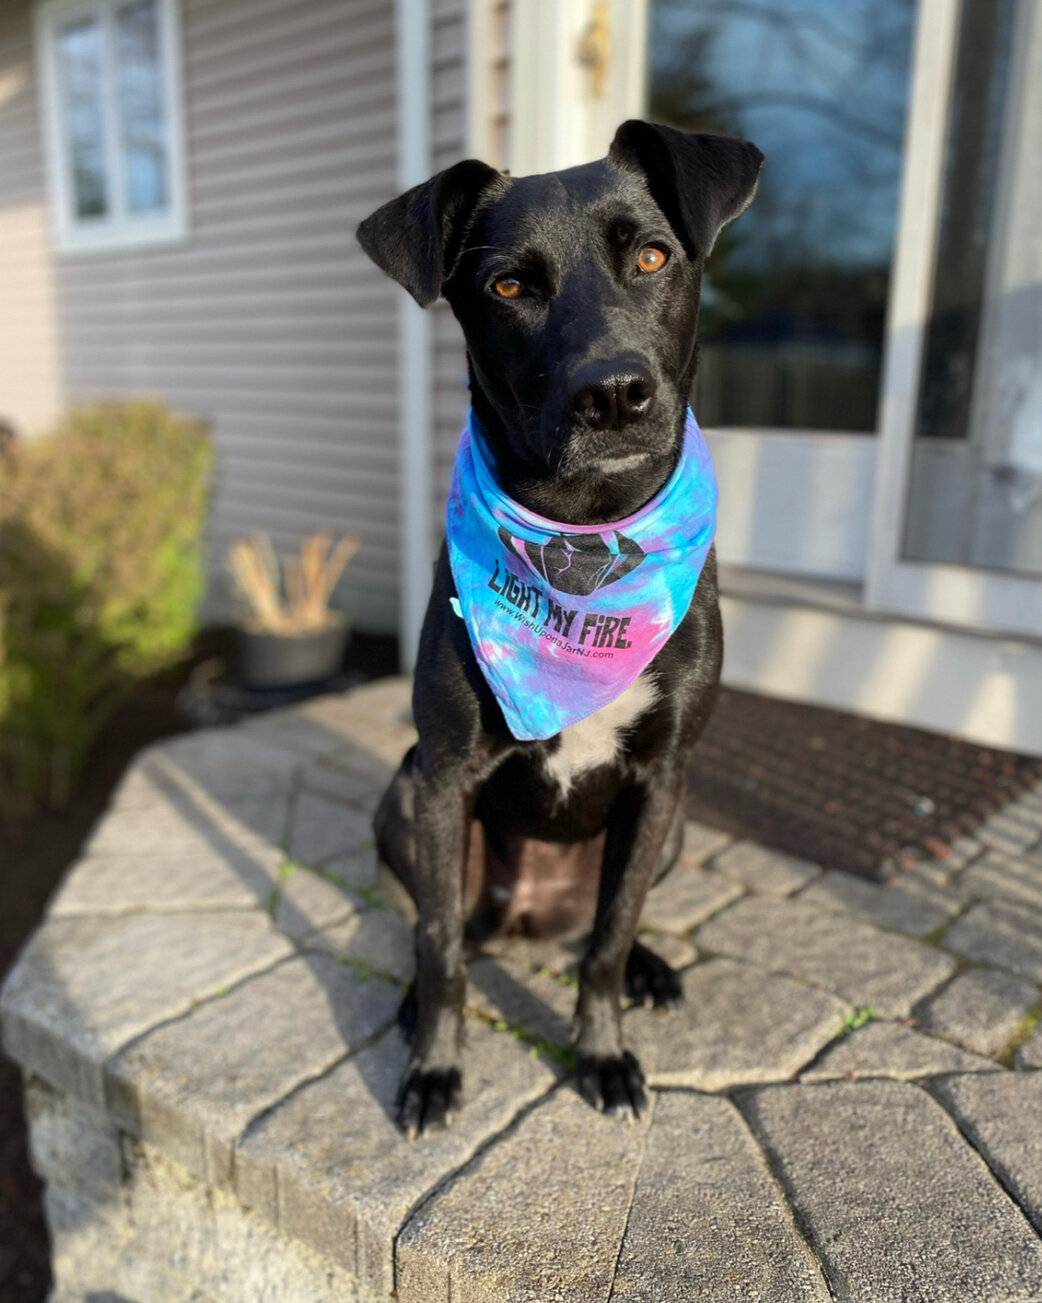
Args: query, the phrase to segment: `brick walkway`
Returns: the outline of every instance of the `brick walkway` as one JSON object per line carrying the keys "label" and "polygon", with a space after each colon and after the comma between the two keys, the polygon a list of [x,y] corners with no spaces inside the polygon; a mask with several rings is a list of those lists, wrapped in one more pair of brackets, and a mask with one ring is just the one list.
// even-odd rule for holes
{"label": "brick walkway", "polygon": [[926,864],[883,886],[690,824],[683,863],[648,899],[645,941],[683,971],[686,1002],[676,1014],[629,1010],[624,1024],[655,1088],[648,1118],[632,1127],[594,1115],[570,1085],[575,956],[563,946],[514,946],[471,962],[465,1107],[451,1131],[408,1146],[389,1116],[406,1053],[392,1021],[411,964],[409,928],[380,898],[367,819],[378,790],[409,739],[403,681],[388,681],[233,729],[187,735],[139,758],[3,989],[3,1045],[25,1070],[34,1162],[46,1182],[58,1303],[113,1296],[130,1303],[371,1303],[396,1289],[399,1303],[818,1300],[1008,1303],[1042,1300],[1042,859],[1042,789],[1030,791],[985,824],[941,874]]}

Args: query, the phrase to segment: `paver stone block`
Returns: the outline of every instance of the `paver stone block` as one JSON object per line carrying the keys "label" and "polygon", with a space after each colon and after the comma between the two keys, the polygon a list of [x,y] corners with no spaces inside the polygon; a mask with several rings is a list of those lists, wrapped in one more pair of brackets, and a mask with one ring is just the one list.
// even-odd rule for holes
{"label": "paver stone block", "polygon": [[465,1172],[415,1212],[399,1238],[397,1256],[399,1303],[448,1303],[449,1299],[493,1303],[601,1303],[608,1297],[647,1134],[647,1119],[633,1126],[595,1113],[567,1086],[530,1113]]}
{"label": "paver stone block", "polygon": [[290,951],[290,943],[275,931],[268,916],[256,910],[209,914],[134,915],[112,918],[50,919],[36,933],[7,977],[0,1002],[5,1047],[27,1073],[37,1073],[50,1083],[103,1109],[104,1105],[103,1062],[132,1039],[164,1020],[185,1012],[192,1004],[274,963]]}
{"label": "paver stone block", "polygon": [[380,908],[364,910],[326,928],[306,935],[301,943],[305,949],[326,951],[343,962],[353,965],[363,973],[369,971],[388,976],[398,982],[405,982],[411,978],[415,967],[413,929],[396,911]]}
{"label": "paver stone block", "polygon": [[763,1155],[730,1101],[684,1092],[658,1096],[618,1262],[610,1303],[746,1303],[754,1299],[778,1303],[826,1303],[830,1299],[817,1262],[795,1228],[784,1196],[770,1175]]}
{"label": "paver stone block", "polygon": [[712,866],[726,877],[757,893],[772,895],[788,895],[821,875],[819,866],[808,861],[750,841],[738,841],[714,857]]}
{"label": "paver stone block", "polygon": [[995,1054],[1004,1049],[1017,1031],[1023,1019],[1042,999],[1042,993],[1035,985],[1015,976],[989,969],[976,969],[959,975],[919,1012],[918,1019],[921,1025],[978,1053]]}
{"label": "paver stone block", "polygon": [[1033,1303],[1042,1293],[1042,1245],[1025,1219],[937,1103],[911,1083],[877,1080],[761,1089],[746,1104],[755,1131],[768,1146],[802,1224],[823,1263],[835,1296],[856,1303],[926,1303]]}
{"label": "paver stone block", "polygon": [[801,1080],[808,1082],[847,1077],[888,1077],[911,1080],[946,1072],[996,1071],[998,1066],[991,1060],[976,1056],[946,1042],[893,1022],[875,1021],[852,1031],[827,1050],[815,1064],[801,1074]]}
{"label": "paver stone block", "polygon": [[953,893],[944,905],[936,892],[932,900],[921,891],[910,890],[899,884],[885,885],[873,883],[844,872],[830,871],[800,894],[800,900],[827,909],[843,911],[884,928],[912,935],[922,935],[937,927],[957,912],[961,905],[960,898]]}
{"label": "paver stone block", "polygon": [[289,1097],[253,1127],[236,1154],[236,1185],[243,1202],[279,1222],[281,1229],[358,1274],[364,1286],[387,1293],[393,1288],[393,1240],[409,1213],[431,1190],[473,1157],[482,1144],[506,1128],[522,1108],[550,1088],[556,1078],[554,1069],[508,1034],[496,1033],[479,1023],[468,1021],[464,1061],[464,1105],[452,1127],[409,1144],[392,1121],[399,1080],[410,1054],[397,1029]]}
{"label": "paver stone block", "polygon": [[232,1179],[232,1149],[237,1138],[253,1118],[279,1100],[301,1082],[322,1072],[393,1021],[401,993],[381,980],[364,980],[325,954],[292,960],[242,984],[226,997],[207,1002],[185,1017],[154,1030],[117,1057],[108,1068],[108,1098],[112,1114],[124,1129],[153,1144],[212,1185],[229,1187]]}
{"label": "paver stone block", "polygon": [[905,1016],[917,1000],[935,988],[954,971],[955,961],[932,947],[877,929],[841,914],[822,910],[800,899],[752,897],[739,902],[700,929],[696,938],[698,947],[743,959],[770,970],[786,972],[833,991],[857,1005],[872,1005],[882,1016]]}
{"label": "paver stone block", "polygon": [[1036,927],[1042,932],[1042,854],[1032,853],[1012,854],[998,850],[989,850],[965,870],[960,879],[960,886],[973,895],[986,900],[1000,898],[1032,907],[1039,912],[1035,917]]}
{"label": "paver stone block", "polygon": [[949,1109],[1039,1231],[1042,1232],[1042,1073],[1002,1073],[952,1077],[934,1083],[935,1093]]}
{"label": "paver stone block", "polygon": [[641,1009],[625,1015],[624,1036],[639,1057],[650,1082],[656,1085],[686,1086],[713,1092],[738,1084],[789,1079],[838,1033],[847,1006],[826,992],[719,957],[697,965],[683,975],[684,1003],[669,1013]]}
{"label": "paver stone block", "polygon": [[337,855],[358,850],[363,846],[372,842],[371,816],[367,811],[305,791],[298,793],[294,808],[288,846],[290,858],[305,865],[321,866]]}
{"label": "paver stone block", "polygon": [[941,939],[943,945],[969,958],[1001,968],[1042,984],[1042,917],[1024,906],[1007,901],[995,900],[973,906],[947,929]]}
{"label": "paver stone block", "polygon": [[660,932],[681,936],[743,893],[741,887],[710,870],[692,868],[679,863],[667,877],[648,893],[641,919],[641,926]]}

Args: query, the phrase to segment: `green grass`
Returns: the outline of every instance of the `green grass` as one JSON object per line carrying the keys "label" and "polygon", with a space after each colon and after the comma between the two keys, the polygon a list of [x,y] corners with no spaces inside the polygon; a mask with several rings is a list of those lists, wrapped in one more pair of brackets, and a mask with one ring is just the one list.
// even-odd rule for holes
{"label": "green grass", "polygon": [[845,1014],[839,1029],[839,1036],[845,1036],[877,1019],[878,1014],[874,1007],[869,1005],[856,1007]]}
{"label": "green grass", "polygon": [[350,888],[373,908],[380,908],[385,906],[385,902],[383,897],[379,890],[375,886],[367,885]]}
{"label": "green grass", "polygon": [[575,1049],[570,1046],[562,1046],[550,1040],[543,1038],[523,1027],[511,1023],[472,1006],[468,1006],[466,1010],[467,1014],[478,1019],[496,1031],[508,1034],[529,1047],[529,1052],[532,1057],[541,1056],[559,1063],[568,1071],[574,1070],[576,1062]]}
{"label": "green grass", "polygon": [[333,958],[341,965],[351,968],[355,976],[361,981],[370,980],[378,980],[402,990],[403,994],[408,990],[408,983],[402,981],[391,974],[375,966],[362,956],[351,956],[333,953]]}
{"label": "green grass", "polygon": [[998,1061],[1006,1067],[1012,1067],[1016,1053],[1026,1041],[1030,1038],[1042,1021],[1042,1003],[1023,1017],[1008,1043],[997,1057]]}
{"label": "green grass", "polygon": [[946,918],[924,933],[918,938],[921,943],[933,946],[939,946],[941,938],[956,920],[957,916]]}
{"label": "green grass", "polygon": [[556,970],[547,965],[543,965],[537,969],[538,974],[546,977],[563,987],[574,989],[578,989],[578,981],[573,975]]}

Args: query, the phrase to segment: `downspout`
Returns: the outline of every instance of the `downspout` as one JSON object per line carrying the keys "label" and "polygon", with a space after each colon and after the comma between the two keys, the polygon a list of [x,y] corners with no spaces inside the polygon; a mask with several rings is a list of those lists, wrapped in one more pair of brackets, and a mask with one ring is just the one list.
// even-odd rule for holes
{"label": "downspout", "polygon": [[[405,293],[398,294],[400,498],[400,664],[404,672],[413,670],[420,632],[430,591],[433,534],[431,502],[432,480],[432,333],[430,316]],[[398,189],[405,190],[426,180],[430,174],[430,44],[428,6],[425,0],[396,0]]]}

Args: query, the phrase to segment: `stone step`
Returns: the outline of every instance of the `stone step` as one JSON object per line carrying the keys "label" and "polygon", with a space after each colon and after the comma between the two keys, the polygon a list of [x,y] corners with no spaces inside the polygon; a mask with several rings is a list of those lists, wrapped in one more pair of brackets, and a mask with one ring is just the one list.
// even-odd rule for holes
{"label": "stone step", "polygon": [[1042,868],[1028,836],[1042,792],[1026,795],[1013,822],[992,821],[992,850],[975,847],[953,883],[876,887],[690,823],[680,865],[649,895],[640,941],[680,970],[684,1001],[675,1012],[627,1009],[621,1026],[649,1076],[650,1110],[637,1126],[596,1115],[574,1091],[571,1038],[580,945],[500,942],[468,965],[463,1108],[451,1129],[410,1145],[394,1126],[396,1091],[409,1054],[393,1022],[413,962],[411,926],[381,896],[369,822],[382,785],[412,733],[404,678],[154,747],[136,761],[0,993],[3,1045],[25,1071],[33,1160],[44,1182],[58,1303],[117,1298],[143,1303],[389,1303],[500,1303],[825,1302],[997,1303],[1042,1298],[1042,1136],[1041,912],[1033,906]]}

